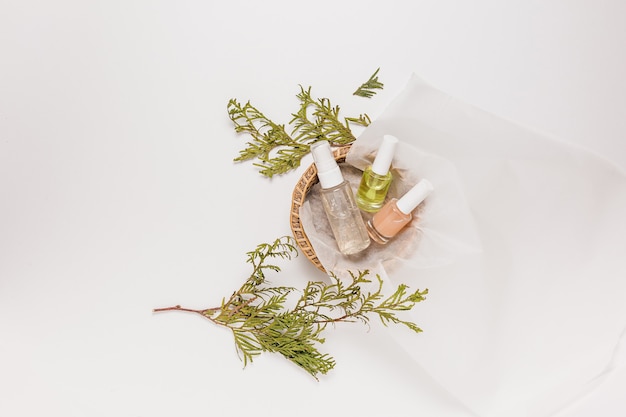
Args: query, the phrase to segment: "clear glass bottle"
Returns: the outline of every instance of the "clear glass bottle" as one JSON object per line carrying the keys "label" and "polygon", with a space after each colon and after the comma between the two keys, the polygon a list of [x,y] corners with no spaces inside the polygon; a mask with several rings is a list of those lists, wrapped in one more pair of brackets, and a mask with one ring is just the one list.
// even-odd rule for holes
{"label": "clear glass bottle", "polygon": [[394,198],[388,201],[367,223],[367,229],[370,236],[374,241],[380,244],[386,244],[410,222],[413,217],[412,212],[430,193],[433,189],[432,184],[427,180],[423,179],[414,186],[399,199]]}
{"label": "clear glass bottle", "polygon": [[333,156],[327,141],[322,141],[313,145],[311,149],[321,187],[320,194],[327,217],[340,252],[346,255],[355,254],[367,248],[370,244],[370,239],[364,222],[355,200],[354,194],[350,185],[344,178]]}
{"label": "clear glass bottle", "polygon": [[398,139],[390,135],[385,135],[376,155],[373,163],[365,169],[358,189],[356,199],[358,207],[367,212],[376,212],[381,209],[393,178],[391,172],[389,171]]}

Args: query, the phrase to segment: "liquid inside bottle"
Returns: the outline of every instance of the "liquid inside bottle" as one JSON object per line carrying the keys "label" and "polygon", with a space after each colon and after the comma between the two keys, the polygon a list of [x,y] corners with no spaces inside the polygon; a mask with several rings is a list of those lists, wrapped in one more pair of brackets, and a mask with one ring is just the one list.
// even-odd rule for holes
{"label": "liquid inside bottle", "polygon": [[356,199],[358,207],[367,212],[376,212],[382,208],[392,180],[392,175],[390,171],[385,175],[381,175],[374,172],[371,166],[368,166],[364,172],[358,189]]}
{"label": "liquid inside bottle", "polygon": [[412,220],[412,213],[404,213],[399,210],[396,203],[398,199],[392,199],[366,224],[371,238],[376,242],[384,245]]}
{"label": "liquid inside bottle", "polygon": [[353,192],[350,186],[347,182],[343,183],[331,188],[319,190],[321,195],[324,208],[340,252],[346,255],[350,255],[355,254],[367,248],[371,242],[364,222],[355,200]]}

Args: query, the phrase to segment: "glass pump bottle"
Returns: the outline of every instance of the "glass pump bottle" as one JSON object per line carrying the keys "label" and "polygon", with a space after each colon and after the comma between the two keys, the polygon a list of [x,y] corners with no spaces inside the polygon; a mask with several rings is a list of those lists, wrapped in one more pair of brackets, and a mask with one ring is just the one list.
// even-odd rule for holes
{"label": "glass pump bottle", "polygon": [[394,198],[390,200],[368,221],[367,226],[368,232],[373,240],[380,244],[386,244],[412,220],[412,212],[430,193],[433,189],[432,185],[428,180],[422,179],[399,199]]}
{"label": "glass pump bottle", "polygon": [[326,140],[312,145],[311,150],[317,170],[317,174],[321,187],[320,191],[322,202],[334,236],[340,252],[346,255],[355,254],[369,247],[370,241],[366,227],[355,200],[354,194],[348,181],[345,180]]}
{"label": "glass pump bottle", "polygon": [[382,207],[390,185],[392,181],[392,173],[389,171],[398,139],[390,135],[384,135],[383,139],[372,165],[368,166],[363,173],[356,197],[359,208],[367,212],[377,212]]}

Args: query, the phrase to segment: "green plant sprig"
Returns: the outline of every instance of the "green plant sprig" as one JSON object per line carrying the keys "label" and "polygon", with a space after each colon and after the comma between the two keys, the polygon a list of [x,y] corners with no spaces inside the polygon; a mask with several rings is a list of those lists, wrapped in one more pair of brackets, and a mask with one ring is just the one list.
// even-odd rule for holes
{"label": "green plant sprig", "polygon": [[376,289],[367,292],[363,288],[372,282],[367,278],[369,271],[350,273],[351,282],[345,284],[333,274],[329,275],[330,283],[318,281],[309,281],[294,306],[287,307],[288,296],[297,290],[293,287],[269,285],[265,272],[281,272],[280,267],[268,262],[272,259],[291,259],[298,254],[292,237],[284,236],[269,244],[261,244],[248,253],[247,262],[253,266],[253,271],[241,287],[228,298],[224,298],[218,307],[197,310],[177,306],[155,309],[154,312],[171,311],[184,311],[198,314],[215,324],[230,329],[233,334],[236,348],[245,366],[263,352],[278,353],[303,369],[318,380],[318,374],[325,374],[336,366],[333,356],[318,351],[318,345],[326,342],[322,334],[328,326],[343,322],[360,322],[368,324],[371,315],[377,315],[385,326],[391,323],[404,325],[417,334],[422,331],[415,323],[398,318],[397,312],[411,310],[415,304],[424,300],[428,290],[409,292],[407,285],[400,285],[390,297],[385,298],[382,293],[383,281],[378,275]]}
{"label": "green plant sprig", "polygon": [[[372,122],[367,114],[361,114],[357,117],[345,117],[341,120],[339,106],[333,106],[328,98],[314,99],[311,94],[311,87],[305,88],[300,85],[300,92],[296,96],[299,101],[299,110],[291,115],[292,117],[288,124],[292,128],[288,131],[284,124],[279,124],[272,121],[248,101],[244,105],[235,99],[229,100],[227,107],[228,115],[235,127],[236,132],[250,135],[252,139],[233,161],[239,162],[256,159],[253,165],[259,168],[259,172],[266,177],[286,173],[300,166],[301,159],[310,152],[311,145],[322,140],[327,140],[333,145],[339,146],[351,143],[356,139],[351,129],[351,125],[367,126]],[[372,78],[364,84],[356,91],[372,85]],[[376,88],[383,88],[376,78]],[[372,77],[376,76],[377,70]]]}
{"label": "green plant sprig", "polygon": [[374,73],[369,79],[369,80],[362,84],[353,94],[354,95],[367,98],[370,98],[376,94],[375,89],[383,89],[384,84],[379,81],[377,76],[380,69],[379,67]]}

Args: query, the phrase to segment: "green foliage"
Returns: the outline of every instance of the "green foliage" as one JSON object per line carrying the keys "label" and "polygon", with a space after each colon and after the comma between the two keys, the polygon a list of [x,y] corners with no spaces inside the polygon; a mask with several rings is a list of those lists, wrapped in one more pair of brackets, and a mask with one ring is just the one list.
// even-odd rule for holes
{"label": "green foliage", "polygon": [[[249,135],[252,139],[234,160],[238,162],[250,160],[255,160],[254,165],[259,168],[261,174],[270,178],[274,175],[286,173],[300,166],[301,159],[310,151],[310,146],[318,141],[326,140],[337,146],[349,144],[356,139],[351,129],[351,125],[368,126],[372,120],[365,114],[361,114],[357,117],[345,117],[341,120],[339,106],[333,106],[328,98],[314,99],[311,94],[311,86],[306,89],[300,86],[300,93],[296,95],[299,101],[299,109],[292,116],[287,129],[285,125],[273,122],[248,101],[244,105],[235,99],[229,100],[227,107],[229,117],[234,124],[236,132]],[[383,84],[377,81],[378,71],[353,94],[369,97],[373,95],[371,88],[382,88]]]}
{"label": "green foliage", "polygon": [[248,253],[247,262],[252,265],[253,271],[243,285],[228,298],[223,299],[220,306],[201,310],[188,309],[177,306],[157,309],[153,311],[187,311],[202,315],[217,325],[225,327],[232,331],[236,347],[245,366],[263,352],[278,353],[303,369],[317,379],[319,374],[325,374],[335,367],[335,360],[329,354],[320,352],[317,346],[326,342],[322,334],[329,324],[344,322],[360,322],[368,324],[371,316],[378,316],[384,325],[393,324],[404,325],[414,332],[422,332],[414,323],[398,318],[397,312],[411,310],[415,304],[424,300],[428,290],[409,292],[407,285],[400,285],[389,298],[382,294],[383,280],[377,275],[373,291],[364,290],[373,282],[368,277],[368,270],[350,274],[352,282],[344,283],[333,274],[329,276],[330,282],[309,281],[293,306],[288,308],[289,295],[299,292],[293,287],[271,286],[266,277],[266,272],[281,272],[280,267],[270,262],[274,259],[290,259],[298,254],[292,237],[284,236],[270,244],[261,244]]}
{"label": "green foliage", "polygon": [[378,81],[378,77],[377,76],[380,69],[379,67],[374,73],[369,79],[369,80],[362,84],[353,94],[354,95],[363,97],[370,98],[375,95],[375,89],[383,89],[384,84]]}

